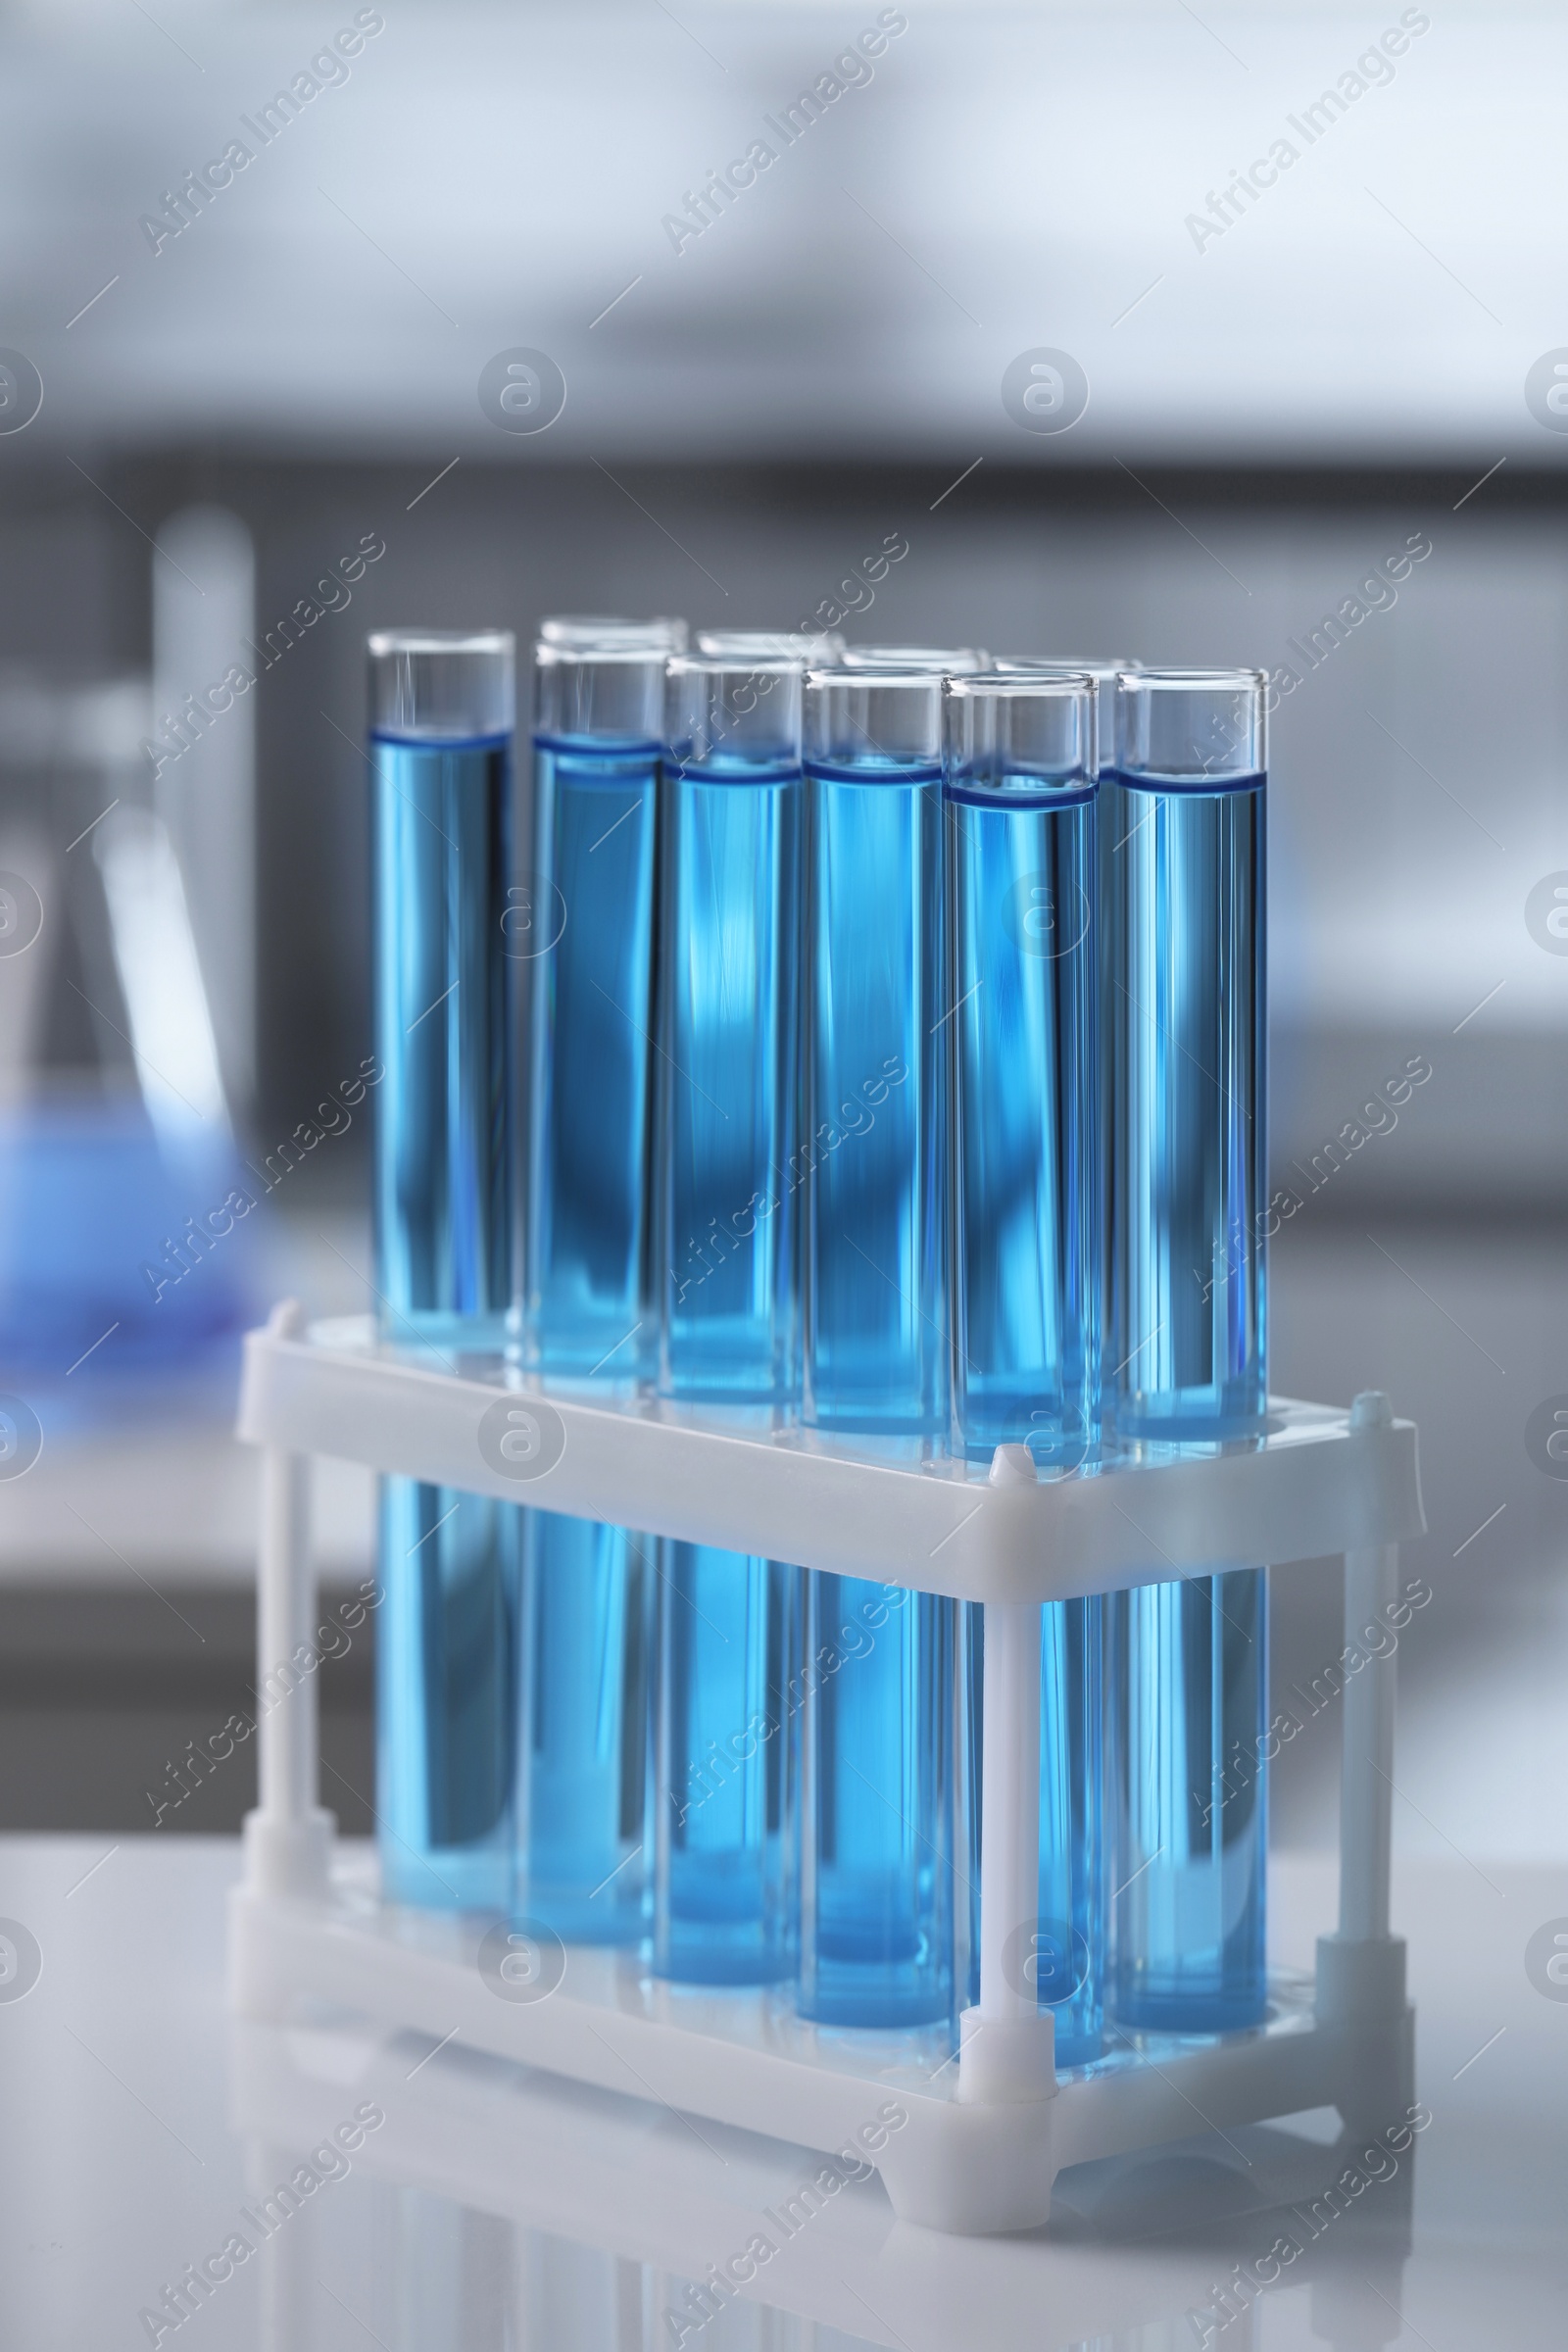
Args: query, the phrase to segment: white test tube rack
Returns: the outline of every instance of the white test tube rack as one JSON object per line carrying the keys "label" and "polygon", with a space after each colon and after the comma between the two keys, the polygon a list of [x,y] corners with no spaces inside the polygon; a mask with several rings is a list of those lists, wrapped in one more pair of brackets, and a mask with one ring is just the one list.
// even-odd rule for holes
{"label": "white test tube rack", "polygon": [[[819,2034],[771,1989],[698,1990],[654,1980],[636,1953],[576,1945],[548,1998],[499,2000],[476,1964],[484,1920],[384,1906],[363,1875],[334,1855],[334,1819],[317,1803],[317,1685],[306,1673],[259,1721],[260,1804],[245,1825],[245,1871],[230,1920],[231,2003],[240,2015],[275,2023],[321,2004],[466,2046],[816,2150],[859,2145],[891,2092],[907,2121],[868,2153],[901,2219],[963,2234],[1029,2230],[1048,2220],[1053,2180],[1066,2166],[1192,2135],[1196,2118],[1218,2129],[1332,2105],[1348,2129],[1381,2128],[1413,2097],[1413,2015],[1405,1995],[1405,1944],[1388,1927],[1395,1685],[1393,1654],[1373,1660],[1344,1690],[1339,1929],[1318,1938],[1315,1982],[1275,1985],[1267,2024],[1229,2036],[1143,2038],[1095,2066],[1056,2076],[1052,2015],[1007,1982],[1005,1927],[1035,1914],[1040,1717],[1039,1604],[1199,1573],[1344,1554],[1347,1641],[1396,1599],[1398,1544],[1424,1532],[1414,1429],[1372,1393],[1347,1412],[1274,1399],[1258,1444],[1041,1483],[1025,1447],[1000,1447],[988,1474],[960,1462],[899,1467],[803,1434],[742,1435],[683,1408],[592,1404],[432,1368],[428,1359],[378,1346],[368,1321],[314,1327],[288,1302],[247,1344],[238,1432],[262,1448],[258,1688],[313,1638],[317,1611],[308,1524],[310,1458],[320,1453],[434,1485],[985,1604],[980,2001],[963,2015],[957,2066],[910,2065],[906,2036],[869,2032]],[[549,1421],[552,1466],[522,1484],[480,1433],[499,1400]]]}

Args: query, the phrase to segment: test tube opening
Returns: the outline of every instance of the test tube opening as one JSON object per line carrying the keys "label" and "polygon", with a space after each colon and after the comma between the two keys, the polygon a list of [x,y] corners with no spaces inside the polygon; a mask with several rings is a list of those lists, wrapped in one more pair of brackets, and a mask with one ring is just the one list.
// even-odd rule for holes
{"label": "test tube opening", "polygon": [[448,631],[411,628],[372,632],[368,640],[371,735],[390,742],[476,742],[503,738],[511,734],[515,720],[515,640],[511,630]]}

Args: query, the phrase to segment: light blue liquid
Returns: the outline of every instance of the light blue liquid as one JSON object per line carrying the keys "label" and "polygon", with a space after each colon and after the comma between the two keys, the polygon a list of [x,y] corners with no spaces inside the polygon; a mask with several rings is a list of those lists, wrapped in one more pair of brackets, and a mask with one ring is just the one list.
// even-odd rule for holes
{"label": "light blue liquid", "polygon": [[524,1336],[525,1362],[547,1376],[630,1378],[653,1365],[651,1318],[646,1293],[646,1192],[652,1012],[656,747],[621,752],[536,738],[533,898],[531,1169]]}
{"label": "light blue liquid", "polygon": [[511,859],[511,739],[434,745],[373,738],[375,1050],[387,1072],[376,1097],[375,1239],[383,1329],[396,1342],[500,1349],[512,1283],[508,972],[500,950]]}
{"label": "light blue liquid", "polygon": [[521,1909],[568,1942],[635,1942],[646,1931],[648,1872],[644,1863],[649,1585],[654,1544],[621,1529],[533,1510],[523,1512],[523,1725],[518,1900]]}
{"label": "light blue liquid", "polygon": [[[623,1386],[653,1363],[647,1258],[655,820],[658,749],[535,738],[534,844],[530,893],[532,1081],[523,1359],[545,1377]],[[566,1940],[634,1941],[645,1932],[649,1871],[644,1850],[649,1542],[629,1532],[542,1512],[527,1512],[523,1599],[525,1657],[518,1862],[527,1911]]]}
{"label": "light blue liquid", "polygon": [[946,1432],[948,1384],[940,1073],[942,1046],[942,804],[939,768],[807,765],[808,1017],[805,1045],[807,1114],[801,1164],[806,1173],[806,1419],[825,1429],[931,1436]]}
{"label": "light blue liquid", "polygon": [[[939,1441],[948,1423],[942,1067],[943,841],[940,768],[868,758],[849,765],[808,762],[806,1135],[799,1160],[805,1181],[806,1418],[825,1430]],[[802,2013],[824,2023],[895,2027],[939,2023],[955,2013],[954,1718],[957,1603],[942,1596],[884,1592],[879,1584],[813,1572],[807,1576],[806,1693],[803,1714]]]}
{"label": "light blue liquid", "polygon": [[663,1298],[662,1388],[674,1397],[785,1406],[799,1394],[800,1353],[795,1280],[797,1199],[800,771],[735,763],[732,769],[686,777],[674,764],[664,769],[662,860],[662,957],[658,1080],[660,1102],[658,1272]]}
{"label": "light blue liquid", "polygon": [[[511,859],[511,762],[509,738],[436,744],[372,738],[375,1046],[386,1074],[377,1093],[374,1229],[381,1326],[388,1339],[435,1348],[444,1359],[500,1347],[512,1279],[508,987],[499,949]],[[381,1489],[379,1559],[385,1596],[378,1692],[378,1799],[384,1883],[393,1898],[455,1908],[503,1908],[511,1898],[518,1515],[514,1507],[402,1480],[385,1480]]]}
{"label": "light blue liquid", "polygon": [[[954,1147],[955,1414],[961,1450],[987,1462],[999,1443],[1027,1443],[1044,1477],[1076,1471],[1090,1454],[1098,1382],[1100,1261],[1097,1070],[1096,792],[1091,784],[1049,789],[1021,774],[985,791],[948,784],[953,1014],[949,1017]],[[1039,1915],[1030,1977],[1054,2017],[1058,2067],[1082,2065],[1101,2053],[1105,1974],[1102,1773],[1102,1611],[1097,1598],[1043,1607]],[[983,1610],[969,1613],[972,1716],[980,1724],[983,1690]]]}
{"label": "light blue liquid", "polygon": [[801,2014],[831,2025],[898,2028],[952,2022],[956,2012],[955,1933],[958,1761],[955,1733],[957,1603],[939,1595],[901,1591],[858,1579],[813,1571],[807,1579],[802,1765]]}
{"label": "light blue liquid", "polygon": [[[1108,1171],[1112,1244],[1106,1357],[1106,1414],[1122,1444],[1256,1441],[1265,1400],[1263,779],[1254,775],[1218,790],[1118,778],[1102,786],[1109,1032]],[[1111,1604],[1120,1784],[1114,2014],[1121,2025],[1157,2031],[1217,2032],[1256,2023],[1265,2012],[1266,1778],[1261,1750],[1268,1718],[1265,1589],[1260,1569],[1116,1594]],[[1239,1751],[1247,1763],[1246,1780],[1226,1769]]]}
{"label": "light blue liquid", "polygon": [[656,1857],[654,1959],[658,1974],[693,1984],[757,1984],[789,1979],[796,1967],[796,1909],[790,1788],[794,1742],[792,1675],[798,1646],[799,1572],[782,1564],[711,1547],[667,1542],[661,1544],[651,1841]]}
{"label": "light blue liquid", "polygon": [[405,1479],[385,1478],[379,1484],[378,1542],[384,1599],[379,1618],[377,1680],[377,1801],[383,1888],[390,1900],[440,1909],[501,1910],[512,1903],[518,1544],[522,1516],[514,1506]]}
{"label": "light blue liquid", "polygon": [[[735,761],[688,777],[672,762],[662,774],[656,1267],[662,1292],[661,1385],[672,1396],[780,1410],[799,1396],[796,1275],[800,770]],[[796,1925],[787,1760],[790,1722],[780,1697],[799,1603],[799,1570],[778,1563],[667,1541],[660,1545],[654,1794],[652,1810],[656,1968],[691,1982],[774,1982],[794,1972]],[[725,1778],[710,1795],[703,1775],[717,1756]],[[775,1730],[766,1740],[753,1719],[772,1707]]]}
{"label": "light blue liquid", "polygon": [[1111,1296],[1107,1336],[1107,1407],[1123,1440],[1211,1439],[1257,1434],[1265,1391],[1264,1158],[1263,779],[1255,776],[1219,792],[1107,780],[1102,788],[1102,836],[1105,850],[1110,1065]]}
{"label": "light blue liquid", "polygon": [[1100,1288],[1095,894],[1096,797],[1091,790],[980,792],[950,783],[948,797],[954,1010],[949,1017],[954,1139],[954,1405],[961,1449],[973,1460],[988,1461],[1000,1443],[1027,1443],[1043,1475],[1075,1469],[1087,1459],[1095,1411]]}

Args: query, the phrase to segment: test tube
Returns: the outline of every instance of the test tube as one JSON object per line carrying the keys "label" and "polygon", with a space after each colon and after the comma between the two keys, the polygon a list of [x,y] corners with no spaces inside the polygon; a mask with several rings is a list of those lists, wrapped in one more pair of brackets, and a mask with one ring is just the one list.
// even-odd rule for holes
{"label": "test tube", "polygon": [[[800,1376],[793,1183],[797,1117],[802,666],[794,662],[688,655],[669,662],[661,808],[655,1263],[661,1300],[659,1387],[671,1398],[745,1408],[766,1426],[796,1405]],[[789,1817],[793,1712],[789,1688],[799,1618],[799,1571],[773,1560],[667,1540],[661,1544],[656,1611],[654,1743],[649,1842],[654,1864],[654,1965],[661,1975],[695,1982],[772,1982],[795,1972],[795,1898]]]}
{"label": "test tube", "polygon": [[[524,959],[530,1017],[528,1150],[520,1348],[523,1369],[554,1386],[625,1393],[653,1366],[647,1269],[656,800],[662,730],[665,654],[655,648],[541,641],[535,652],[532,825]],[[530,1509],[524,1515],[518,1818],[519,1900],[566,1941],[635,1941],[645,1931],[648,1876],[642,1853],[646,1744],[648,1540],[627,1530]]]}
{"label": "test tube", "polygon": [[[1114,760],[1102,789],[1102,890],[1109,997],[1107,1134],[1111,1250],[1104,1411],[1111,1440],[1138,1452],[1179,1444],[1258,1444],[1265,1405],[1265,679],[1256,671],[1149,671],[1117,679]],[[1162,2032],[1221,2031],[1254,2025],[1265,2013],[1264,1932],[1266,1827],[1263,1746],[1267,1715],[1265,1575],[1246,1568],[1115,1594],[1111,1611],[1118,1767],[1114,2012],[1122,2025]]]}
{"label": "test tube", "polygon": [[[509,995],[501,948],[510,863],[514,649],[510,632],[380,632],[369,638],[375,1034],[385,1075],[377,1100],[374,1157],[376,1284],[384,1338],[433,1349],[444,1363],[500,1348],[512,1277]],[[392,1899],[455,1908],[501,1907],[510,1899],[517,1519],[513,1506],[394,1477],[380,1482],[379,1557],[384,1599],[377,1733],[383,1885]]]}
{"label": "test tube", "polygon": [[955,1412],[965,1453],[987,1461],[998,1443],[1027,1443],[1039,1466],[1060,1473],[1082,1465],[1090,1445],[1097,1374],[1099,1229],[1097,1209],[1095,906],[1097,808],[1093,682],[1083,673],[953,680],[946,693],[952,1011],[949,1018],[955,1155],[954,1357]]}
{"label": "test tube", "polygon": [[[942,1068],[942,677],[940,671],[818,670],[806,685],[804,1247],[805,1420],[819,1429],[906,1440],[925,1453],[946,1441],[948,1417]],[[957,1603],[939,1595],[887,1590],[878,1582],[813,1571],[807,1575],[802,1721],[801,2012],[825,2024],[921,2026],[954,2012],[955,1707]]]}
{"label": "test tube", "polygon": [[[1019,677],[1071,673],[1091,676],[1095,684],[1097,755],[1108,764],[1113,746],[1115,680],[1120,673],[1141,671],[1143,664],[1135,660],[1110,657],[1066,658],[1044,655],[997,656],[995,666],[998,675]],[[1099,919],[1096,925],[1100,943],[1100,1004],[1103,1009],[1114,985],[1105,965],[1109,925]],[[1108,1326],[1109,1252],[1102,1243],[1100,1252],[1101,1282],[1097,1330],[1103,1332]],[[1108,1052],[1109,1023],[1102,1010],[1098,1022],[1101,1102],[1108,1098],[1108,1071],[1105,1058]],[[1102,1237],[1109,1232],[1109,1176],[1102,1153],[1099,1159],[1100,1230]],[[1098,898],[1098,886],[1091,881],[1091,895]]]}
{"label": "test tube", "polygon": [[[1082,1467],[1091,1450],[1097,1402],[1101,1243],[1098,1156],[1095,681],[1086,673],[1029,671],[951,680],[946,690],[950,1010],[945,1021],[952,1123],[952,1294],[954,1410],[958,1450],[987,1463],[1000,1443],[1027,1445],[1042,1477],[1064,1477]],[[1096,1597],[1042,1607],[1038,1906],[1014,1947],[1019,1978],[1054,2014],[1057,2066],[1083,2065],[1101,2053],[1104,1989],[1104,1904],[1102,1808],[1102,1603]],[[969,1610],[970,1710],[979,1753],[983,1719],[984,1609]]]}

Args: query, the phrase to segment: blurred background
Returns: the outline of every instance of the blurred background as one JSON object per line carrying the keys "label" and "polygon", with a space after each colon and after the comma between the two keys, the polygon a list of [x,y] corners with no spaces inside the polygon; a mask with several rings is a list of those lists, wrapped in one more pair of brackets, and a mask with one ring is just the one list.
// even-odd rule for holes
{"label": "blurred background", "polygon": [[[1568,923],[1568,316],[1561,103],[1568,24],[1554,9],[909,5],[282,5],[280,0],[19,0],[0,17],[0,1828],[232,1829],[251,1800],[249,1749],[174,1804],[184,1744],[247,1704],[252,1634],[253,1466],[229,1436],[240,1330],[288,1290],[318,1314],[368,1308],[368,1050],[363,641],[379,624],[533,624],[544,612],[685,612],[696,624],[791,626],[833,606],[852,637],[1267,667],[1275,681],[1271,904],[1275,1181],[1300,1200],[1274,1247],[1274,1387],[1332,1402],[1376,1385],[1420,1423],[1430,1534],[1407,1560],[1432,1592],[1404,1635],[1397,1837],[1407,1851],[1563,1858],[1568,1485],[1538,1433],[1567,1382]],[[373,1805],[369,1630],[324,1673],[326,1799],[359,1832]],[[1276,1676],[1306,1690],[1340,1649],[1338,1583],[1324,1564],[1273,1578]],[[1275,1771],[1280,1839],[1327,1845],[1335,1832],[1337,1707],[1324,1704]],[[369,1569],[368,1481],[323,1465],[317,1516],[329,1582]]]}

